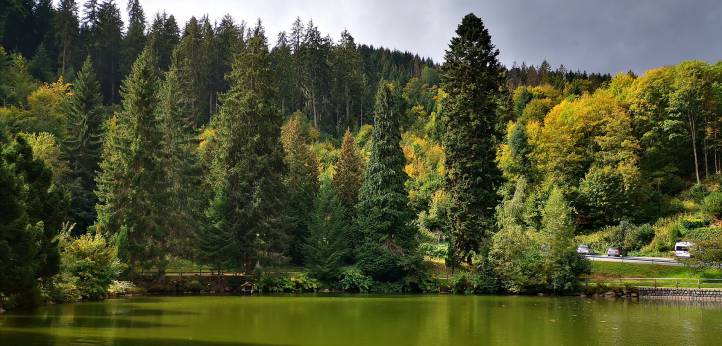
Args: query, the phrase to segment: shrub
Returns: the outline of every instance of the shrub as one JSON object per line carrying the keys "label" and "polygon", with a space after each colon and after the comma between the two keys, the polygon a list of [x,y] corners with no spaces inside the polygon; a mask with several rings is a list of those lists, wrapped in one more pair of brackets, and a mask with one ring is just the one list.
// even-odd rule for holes
{"label": "shrub", "polygon": [[373,285],[373,280],[368,276],[364,274],[361,270],[356,267],[347,267],[342,270],[340,279],[339,283],[342,290],[349,292],[362,292],[360,293],[368,292]]}
{"label": "shrub", "polygon": [[61,274],[70,277],[74,277],[78,291],[83,299],[94,300],[104,299],[107,295],[109,286],[125,267],[119,262],[115,247],[107,243],[104,237],[99,233],[82,235],[77,238],[71,238],[67,232],[60,236],[61,251]]}
{"label": "shrub", "polygon": [[702,201],[709,193],[708,189],[707,188],[704,184],[694,184],[690,189],[688,193],[689,196],[694,199],[698,201]]}
{"label": "shrub", "polygon": [[288,276],[268,273],[262,273],[258,283],[258,287],[262,292],[275,293],[289,292],[293,291],[294,286]]}
{"label": "shrub", "polygon": [[129,281],[123,281],[113,280],[110,285],[108,289],[108,294],[112,296],[119,296],[131,294],[141,293],[143,290],[135,285],[135,284]]}
{"label": "shrub", "polygon": [[541,245],[537,240],[530,237],[524,230],[519,227],[510,226],[504,228],[493,236],[491,248],[489,254],[489,261],[493,268],[494,275],[499,278],[502,288],[507,291],[513,293],[518,293],[523,292],[530,288],[537,287],[544,284],[545,279],[543,270],[544,260],[541,251]]}
{"label": "shrub", "polygon": [[375,282],[372,288],[372,292],[376,293],[389,294],[395,294],[403,292],[403,287],[401,283],[397,282]]}
{"label": "shrub", "polygon": [[624,239],[624,249],[629,250],[637,250],[650,243],[654,237],[654,229],[648,224],[644,224],[644,225],[637,227],[632,228],[626,235]]}
{"label": "shrub", "polygon": [[66,273],[62,273],[52,277],[46,291],[47,297],[52,301],[58,303],[66,303],[81,301],[81,294],[77,285],[77,278]]}
{"label": "shrub", "polygon": [[711,216],[718,218],[722,216],[722,192],[713,192],[708,195],[703,199],[702,204],[702,210]]}
{"label": "shrub", "polygon": [[298,292],[315,292],[319,287],[319,281],[314,278],[310,277],[307,273],[301,273],[297,275],[290,276],[290,281],[293,291]]}
{"label": "shrub", "polygon": [[470,276],[469,272],[461,271],[451,277],[449,283],[452,293],[459,294],[469,294],[473,293],[473,285],[469,277]]}
{"label": "shrub", "polygon": [[184,289],[185,291],[189,291],[193,293],[199,293],[204,290],[204,285],[197,279],[193,279],[184,283]]}

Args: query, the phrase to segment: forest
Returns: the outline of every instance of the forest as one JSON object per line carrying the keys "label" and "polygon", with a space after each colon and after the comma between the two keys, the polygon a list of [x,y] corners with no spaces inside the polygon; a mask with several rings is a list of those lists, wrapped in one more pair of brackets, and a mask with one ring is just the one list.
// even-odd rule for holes
{"label": "forest", "polygon": [[[159,277],[181,262],[215,271],[252,273],[267,291],[330,289],[351,292],[436,292],[442,284],[459,293],[574,293],[591,265],[575,251],[580,242],[600,251],[615,245],[630,253],[664,256],[680,238],[705,245],[694,265],[718,265],[722,260],[722,176],[722,137],[722,63],[688,61],[643,72],[612,75],[552,67],[549,63],[504,66],[482,19],[471,13],[462,19],[441,63],[410,53],[357,43],[347,30],[334,39],[299,17],[277,36],[266,32],[260,19],[251,25],[227,15],[217,20],[195,16],[183,24],[164,12],[147,19],[139,0],[128,1],[126,24],[115,1],[4,0],[0,6],[0,307],[31,306],[47,301],[97,300],[127,288],[142,273]],[[290,268],[296,273],[289,277],[273,272]]]}

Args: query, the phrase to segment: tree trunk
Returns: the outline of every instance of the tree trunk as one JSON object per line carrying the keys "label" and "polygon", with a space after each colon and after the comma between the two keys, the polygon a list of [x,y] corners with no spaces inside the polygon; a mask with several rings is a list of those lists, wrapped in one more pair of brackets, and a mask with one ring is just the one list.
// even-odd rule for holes
{"label": "tree trunk", "polygon": [[688,115],[690,127],[691,135],[694,160],[696,179],[697,184],[700,184],[700,177],[699,172],[698,157],[696,147],[696,128],[694,118],[691,114],[689,116]]}

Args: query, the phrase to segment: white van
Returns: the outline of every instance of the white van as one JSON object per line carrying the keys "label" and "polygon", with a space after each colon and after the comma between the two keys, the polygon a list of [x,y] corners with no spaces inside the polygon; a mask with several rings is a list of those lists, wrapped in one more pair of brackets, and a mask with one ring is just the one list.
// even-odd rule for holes
{"label": "white van", "polygon": [[675,256],[679,258],[690,258],[691,256],[690,251],[689,253],[690,248],[694,245],[690,242],[676,242],[675,246],[674,247]]}

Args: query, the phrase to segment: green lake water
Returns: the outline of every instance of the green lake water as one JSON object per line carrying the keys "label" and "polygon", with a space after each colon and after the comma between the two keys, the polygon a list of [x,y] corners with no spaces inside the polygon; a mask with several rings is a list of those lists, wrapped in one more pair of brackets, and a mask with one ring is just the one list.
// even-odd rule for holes
{"label": "green lake water", "polygon": [[42,307],[31,313],[7,313],[0,315],[0,345],[157,345],[161,346],[198,345],[363,345],[379,346],[392,345],[589,345],[722,345],[722,305],[710,303],[705,304],[592,300],[573,297],[563,298],[503,296],[440,296],[354,296],[332,297],[304,296],[265,296],[259,297],[215,296],[114,299],[103,302],[60,305]]}

